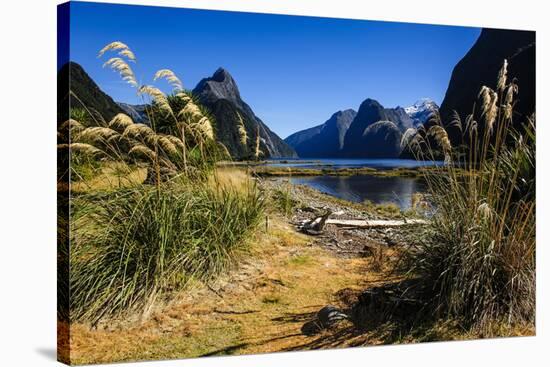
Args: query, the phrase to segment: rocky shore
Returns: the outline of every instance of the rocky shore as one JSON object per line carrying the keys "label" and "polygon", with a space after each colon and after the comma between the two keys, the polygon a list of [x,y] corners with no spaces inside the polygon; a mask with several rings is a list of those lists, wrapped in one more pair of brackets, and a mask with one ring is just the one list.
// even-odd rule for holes
{"label": "rocky shore", "polygon": [[[284,190],[294,203],[294,207],[288,221],[298,229],[302,229],[304,224],[324,215],[330,212],[330,217],[345,220],[408,220],[419,216],[413,212],[403,213],[394,205],[376,205],[350,202],[345,200],[338,199],[307,186],[291,184],[287,179],[278,177],[262,179],[261,184],[264,189],[272,192]],[[321,231],[308,233],[313,239],[315,244],[335,253],[339,256],[352,257],[361,257],[376,256],[384,249],[398,246],[403,247],[410,246],[414,239],[413,235],[418,227],[414,225],[406,225],[397,227],[355,228],[351,226],[338,226],[327,222]]]}

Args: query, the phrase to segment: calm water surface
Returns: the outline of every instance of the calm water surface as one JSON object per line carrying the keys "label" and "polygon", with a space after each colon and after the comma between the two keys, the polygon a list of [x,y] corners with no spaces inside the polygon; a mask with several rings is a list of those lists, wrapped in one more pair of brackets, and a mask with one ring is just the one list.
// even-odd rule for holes
{"label": "calm water surface", "polygon": [[283,161],[279,160],[268,161],[267,165],[275,167],[286,167],[309,168],[322,168],[326,167],[337,168],[361,168],[366,167],[380,169],[409,168],[413,168],[431,166],[442,165],[444,161],[420,161],[409,159],[306,159],[288,159]]}
{"label": "calm water surface", "polygon": [[[330,195],[343,199],[355,202],[361,202],[367,200],[377,204],[386,203],[393,203],[397,205],[403,210],[410,208],[412,195],[418,192],[425,192],[427,188],[422,179],[407,177],[384,177],[365,175],[355,176],[328,176],[292,177],[291,182],[298,184],[304,184]],[[369,167],[379,169],[410,168],[439,165],[444,163],[439,161],[423,161],[396,159],[312,159],[310,160],[289,160],[285,163],[277,162],[267,163],[272,166],[283,167],[318,168],[326,167],[337,168],[352,168]]]}

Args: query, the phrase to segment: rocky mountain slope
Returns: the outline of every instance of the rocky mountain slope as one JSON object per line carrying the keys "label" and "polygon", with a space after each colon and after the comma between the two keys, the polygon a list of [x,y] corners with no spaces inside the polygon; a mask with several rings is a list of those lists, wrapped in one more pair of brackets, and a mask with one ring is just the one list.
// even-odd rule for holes
{"label": "rocky mountain slope", "polygon": [[124,111],[124,113],[131,117],[134,122],[139,123],[149,124],[149,119],[146,112],[146,105],[143,104],[139,105],[135,105],[119,102],[117,102],[118,106]]}
{"label": "rocky mountain slope", "polygon": [[[345,135],[344,142],[344,148],[342,153],[345,157],[354,158],[361,158],[378,157],[391,158],[396,157],[400,154],[400,150],[394,141],[407,129],[413,127],[414,123],[413,119],[408,115],[404,109],[400,107],[394,108],[385,108],[375,100],[368,98],[361,104],[358,112]],[[375,126],[369,129],[370,126],[381,121],[387,122]]]}
{"label": "rocky mountain slope", "polygon": [[106,120],[110,120],[116,114],[123,111],[119,106],[111,97],[104,93],[79,64],[72,62],[67,62],[58,72],[58,85],[68,86],[73,95],[72,96],[66,88],[58,88],[58,120],[65,120],[68,116],[69,108],[85,108],[94,114],[100,116]]}
{"label": "rocky mountain slope", "polygon": [[336,112],[332,115],[329,120],[320,125],[304,130],[295,133],[286,138],[285,142],[295,149],[299,157],[310,158],[328,158],[341,156],[342,151],[344,147],[344,137],[351,123],[357,114],[357,112],[351,109]]}
{"label": "rocky mountain slope", "polygon": [[[217,137],[228,149],[234,159],[243,159],[252,157],[256,138],[258,130],[260,135],[260,147],[264,158],[285,157],[296,157],[297,152],[266,126],[254,113],[248,104],[242,100],[236,83],[232,76],[223,68],[219,68],[211,77],[201,80],[192,92],[205,107],[209,109],[215,118]],[[241,144],[238,128],[239,114],[242,119],[249,140],[246,145]]]}

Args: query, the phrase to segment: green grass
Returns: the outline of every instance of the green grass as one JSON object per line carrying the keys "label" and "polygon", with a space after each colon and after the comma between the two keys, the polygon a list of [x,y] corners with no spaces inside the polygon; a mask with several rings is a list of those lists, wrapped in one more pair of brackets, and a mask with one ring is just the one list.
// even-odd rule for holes
{"label": "green grass", "polygon": [[286,216],[290,216],[295,208],[298,204],[298,201],[293,198],[291,190],[291,185],[288,181],[282,185],[282,187],[277,189],[276,188],[272,194],[272,198],[276,208],[283,214]]}
{"label": "green grass", "polygon": [[144,186],[128,190],[121,190],[110,193],[84,195],[73,200],[74,214],[73,234],[71,250],[71,319],[96,322],[104,317],[113,316],[126,311],[141,311],[162,294],[181,288],[189,278],[207,279],[225,270],[240,251],[246,248],[247,238],[253,232],[263,216],[264,202],[259,192],[253,187],[245,194],[227,189],[213,189],[207,186],[185,187],[164,185],[161,191]]}

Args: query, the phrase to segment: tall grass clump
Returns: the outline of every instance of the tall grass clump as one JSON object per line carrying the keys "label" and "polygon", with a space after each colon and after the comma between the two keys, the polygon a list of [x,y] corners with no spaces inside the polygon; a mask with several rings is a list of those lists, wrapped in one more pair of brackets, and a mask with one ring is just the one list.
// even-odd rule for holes
{"label": "tall grass clump", "polygon": [[72,204],[79,207],[75,211],[72,232],[70,287],[71,293],[71,319],[97,322],[103,318],[114,316],[123,312],[143,310],[165,292],[179,288],[190,278],[206,280],[224,270],[241,250],[245,250],[247,237],[254,231],[261,219],[264,203],[259,191],[252,188],[244,194],[230,189],[215,190],[206,186],[181,188],[176,187],[166,187],[161,191],[141,188],[80,197]]}
{"label": "tall grass clump", "polygon": [[[111,57],[103,64],[117,73],[146,101],[147,124],[134,123],[130,117],[121,113],[106,121],[87,110],[75,110],[71,118],[58,126],[58,149],[68,154],[70,165],[70,180],[87,183],[98,174],[118,177],[118,185],[103,191],[92,185],[84,193],[74,189],[70,200],[70,230],[67,234],[70,245],[69,261],[70,321],[97,322],[124,314],[143,313],[159,298],[181,288],[190,279],[208,280],[226,269],[247,246],[249,238],[263,218],[264,198],[253,182],[248,180],[238,187],[230,185],[213,185],[216,161],[225,156],[227,151],[216,139],[213,119],[191,94],[184,90],[183,83],[172,70],[162,69],[156,72],[152,81],[165,80],[173,90],[169,96],[154,86],[139,83],[133,69],[137,62],[133,51],[123,42],[112,42],[99,51],[98,58],[111,53]],[[123,175],[129,176],[145,167],[147,177],[125,189],[121,179]]]}
{"label": "tall grass clump", "polygon": [[[490,335],[495,325],[534,325],[535,305],[535,116],[528,118],[521,126],[513,121],[513,108],[518,88],[514,81],[507,83],[506,61],[499,75],[496,92],[485,85],[480,92],[478,106],[463,122],[456,113],[451,123],[435,125],[428,131],[445,153],[447,165],[427,172],[425,178],[428,184],[429,198],[435,209],[430,226],[419,249],[410,254],[409,272],[426,284],[430,306],[428,313],[461,320],[464,325]],[[448,135],[449,129],[456,129],[461,133],[463,142],[467,148],[450,146]],[[420,157],[434,156],[427,138]]]}

